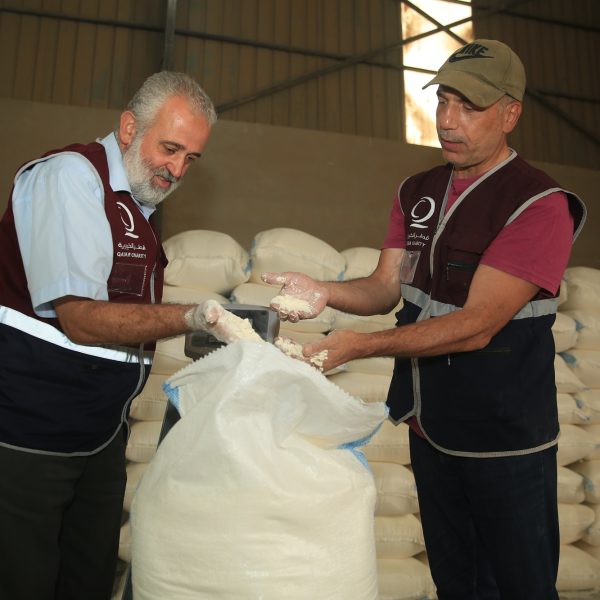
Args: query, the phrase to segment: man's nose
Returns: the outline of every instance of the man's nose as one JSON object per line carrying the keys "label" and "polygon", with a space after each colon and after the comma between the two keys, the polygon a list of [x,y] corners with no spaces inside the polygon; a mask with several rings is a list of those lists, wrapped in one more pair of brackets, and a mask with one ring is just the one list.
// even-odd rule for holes
{"label": "man's nose", "polygon": [[455,129],[457,126],[457,112],[455,108],[447,105],[442,106],[438,112],[438,122],[442,129]]}
{"label": "man's nose", "polygon": [[177,156],[172,158],[167,165],[167,167],[172,176],[178,179],[182,177],[186,169],[185,156]]}

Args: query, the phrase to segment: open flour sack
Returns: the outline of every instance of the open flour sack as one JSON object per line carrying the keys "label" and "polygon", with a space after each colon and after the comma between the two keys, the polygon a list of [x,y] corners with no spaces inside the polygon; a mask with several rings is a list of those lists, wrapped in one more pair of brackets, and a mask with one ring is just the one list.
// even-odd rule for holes
{"label": "open flour sack", "polygon": [[194,599],[219,600],[370,600],[378,598],[374,533],[375,486],[372,475],[353,446],[371,435],[387,416],[384,403],[368,404],[347,394],[310,366],[287,357],[271,344],[239,341],[214,352],[176,373],[167,382],[167,394],[182,416],[162,442],[133,499],[131,516],[133,589],[136,600]]}

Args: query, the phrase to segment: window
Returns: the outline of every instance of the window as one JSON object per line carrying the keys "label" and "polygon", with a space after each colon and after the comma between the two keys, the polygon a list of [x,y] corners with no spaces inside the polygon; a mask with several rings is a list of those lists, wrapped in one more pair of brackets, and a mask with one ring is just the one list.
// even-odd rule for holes
{"label": "window", "polygon": [[[429,81],[451,52],[464,44],[444,30],[403,45],[405,101],[405,136],[408,143],[439,147],[435,126],[435,111],[437,102],[435,85],[423,91],[422,86]],[[414,8],[419,9],[441,24],[446,25],[472,17],[470,1],[458,0],[411,0],[411,2],[402,2],[401,13],[403,39],[409,39],[420,34],[439,28]],[[473,40],[472,22],[468,21],[449,30],[466,42]]]}

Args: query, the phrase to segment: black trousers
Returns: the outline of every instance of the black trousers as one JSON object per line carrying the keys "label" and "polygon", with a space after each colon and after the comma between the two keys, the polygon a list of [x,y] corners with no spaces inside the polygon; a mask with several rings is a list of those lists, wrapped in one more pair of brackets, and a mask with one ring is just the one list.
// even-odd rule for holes
{"label": "black trousers", "polygon": [[559,529],[558,525],[556,447],[529,455],[491,458],[477,458],[453,456],[441,452],[410,430],[411,464],[415,477],[427,553],[439,600],[559,600],[555,587],[559,558]]}
{"label": "black trousers", "polygon": [[119,433],[105,449],[94,455],[82,457],[47,456],[0,447],[0,599],[11,600],[110,600],[115,576],[123,500],[126,480],[124,435]]}

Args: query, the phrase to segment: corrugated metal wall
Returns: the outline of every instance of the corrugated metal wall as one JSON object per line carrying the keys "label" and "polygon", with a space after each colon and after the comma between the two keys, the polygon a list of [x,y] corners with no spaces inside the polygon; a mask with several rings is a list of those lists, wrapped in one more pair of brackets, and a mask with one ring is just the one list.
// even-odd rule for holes
{"label": "corrugated metal wall", "polygon": [[[221,110],[221,118],[403,140],[403,115],[400,4],[399,0],[178,0],[173,66],[198,78]],[[162,67],[167,0],[3,0],[0,18],[0,95],[11,98],[103,108],[121,109],[136,88],[146,76]],[[528,68],[530,91],[522,121],[512,140],[513,145],[529,159],[596,168],[600,165],[600,72],[596,64],[600,51],[600,3],[596,0],[475,0],[475,36],[496,37],[515,47]],[[477,6],[491,7],[493,14],[484,18]]]}

